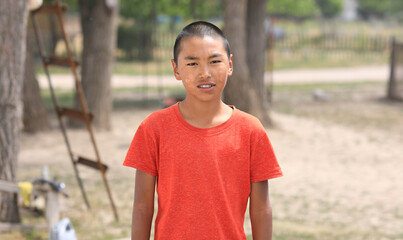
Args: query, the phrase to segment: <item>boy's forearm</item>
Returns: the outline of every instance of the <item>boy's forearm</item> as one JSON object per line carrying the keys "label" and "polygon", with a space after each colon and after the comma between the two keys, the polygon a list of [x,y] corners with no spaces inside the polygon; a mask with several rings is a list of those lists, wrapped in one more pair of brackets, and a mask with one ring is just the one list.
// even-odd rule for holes
{"label": "boy's forearm", "polygon": [[254,210],[255,209],[250,209],[250,217],[252,229],[253,240],[271,240],[272,238],[272,211],[270,206],[268,206],[267,209],[258,211]]}
{"label": "boy's forearm", "polygon": [[155,177],[147,173],[137,169],[136,174],[136,179],[134,199],[133,207],[132,222],[132,240],[149,240],[152,222],[154,211],[154,199],[155,181]]}
{"label": "boy's forearm", "polygon": [[132,240],[148,240],[150,239],[150,235],[154,211],[154,207],[146,207],[148,208],[134,206],[133,208],[132,223]]}
{"label": "boy's forearm", "polygon": [[252,230],[253,240],[272,240],[272,210],[269,198],[269,194],[268,181],[266,180],[259,182],[255,182],[251,184],[250,205],[250,215]]}

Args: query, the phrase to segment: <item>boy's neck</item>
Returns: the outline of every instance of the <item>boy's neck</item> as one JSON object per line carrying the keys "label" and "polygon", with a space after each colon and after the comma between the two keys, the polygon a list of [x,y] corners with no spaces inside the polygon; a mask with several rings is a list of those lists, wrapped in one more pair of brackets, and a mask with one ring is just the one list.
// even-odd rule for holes
{"label": "boy's neck", "polygon": [[179,109],[184,119],[191,125],[200,128],[208,128],[216,126],[221,124],[228,120],[231,117],[233,109],[228,106],[221,101],[217,102],[200,102],[194,103],[186,99],[179,103]]}

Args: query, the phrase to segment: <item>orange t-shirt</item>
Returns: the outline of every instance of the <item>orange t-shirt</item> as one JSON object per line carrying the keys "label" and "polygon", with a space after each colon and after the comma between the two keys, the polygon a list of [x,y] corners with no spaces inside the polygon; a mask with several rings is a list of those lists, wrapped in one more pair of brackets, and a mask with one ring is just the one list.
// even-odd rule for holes
{"label": "orange t-shirt", "polygon": [[257,118],[236,109],[227,121],[215,127],[202,129],[194,127],[186,122],[182,116],[177,104],[156,112],[147,117],[140,125],[134,137],[123,164],[148,173],[157,177],[158,211],[155,224],[155,239],[238,239],[246,239],[243,227],[245,213],[250,192],[251,183],[282,176],[282,172],[278,164],[268,137],[264,128]]}

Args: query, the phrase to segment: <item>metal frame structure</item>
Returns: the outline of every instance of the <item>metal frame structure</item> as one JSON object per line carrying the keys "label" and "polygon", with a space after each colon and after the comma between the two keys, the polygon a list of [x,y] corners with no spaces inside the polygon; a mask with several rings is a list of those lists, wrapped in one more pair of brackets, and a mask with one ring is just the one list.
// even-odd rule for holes
{"label": "metal frame structure", "polygon": [[[77,72],[78,62],[74,60],[70,44],[70,41],[64,27],[63,15],[67,8],[60,0],[57,0],[53,3],[45,3],[38,9],[31,12],[31,16],[36,39],[43,65],[47,78],[52,100],[59,124],[74,170],[83,198],[88,209],[91,209],[84,186],[77,167],[78,164],[99,170],[101,174],[109,199],[114,215],[116,221],[118,221],[118,216],[107,179],[105,174],[108,168],[105,164],[102,163],[100,154],[96,142],[92,125],[93,114],[89,113],[85,97],[84,96],[80,77]],[[36,16],[40,14],[52,14],[57,16],[63,38],[67,51],[67,57],[48,56],[44,50],[43,44]],[[75,82],[75,88],[80,110],[70,108],[60,107],[53,87],[51,77],[49,71],[49,66],[57,66],[70,68],[72,74]],[[74,155],[67,133],[67,128],[65,123],[63,120],[65,117],[84,122],[89,134],[91,142],[96,158],[96,160],[91,160],[81,156]]]}

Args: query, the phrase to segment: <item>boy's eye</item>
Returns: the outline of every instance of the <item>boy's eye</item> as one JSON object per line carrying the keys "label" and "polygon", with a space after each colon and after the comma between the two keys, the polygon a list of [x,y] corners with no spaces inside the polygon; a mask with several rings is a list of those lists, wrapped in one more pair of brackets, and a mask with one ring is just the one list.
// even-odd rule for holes
{"label": "boy's eye", "polygon": [[210,62],[214,64],[215,63],[220,63],[222,61],[218,60],[214,60]]}
{"label": "boy's eye", "polygon": [[187,66],[196,66],[197,64],[193,62],[194,63],[188,63]]}

